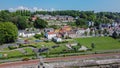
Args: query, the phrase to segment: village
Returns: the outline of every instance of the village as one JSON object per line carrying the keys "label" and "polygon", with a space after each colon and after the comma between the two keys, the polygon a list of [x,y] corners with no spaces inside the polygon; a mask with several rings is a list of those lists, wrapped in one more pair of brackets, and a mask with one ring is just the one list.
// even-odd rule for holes
{"label": "village", "polygon": [[[67,23],[65,24],[61,24],[64,22],[71,22],[75,21],[73,17],[69,16],[59,16],[43,15],[38,15],[36,16],[41,18],[41,19],[49,21],[56,20],[56,21],[60,21],[62,23],[58,25],[60,25],[61,26],[57,29],[51,28],[46,28],[41,30],[39,29],[31,28],[27,28],[24,30],[19,30],[18,35],[20,37],[31,37],[35,35],[35,34],[39,34],[43,33],[45,38],[49,40],[53,39],[57,38],[55,39],[60,39],[65,38],[63,39],[68,38],[72,38],[87,37],[102,36],[112,36],[113,33],[116,32],[118,36],[120,33],[120,23],[118,22],[114,22],[110,24],[111,23],[105,24],[100,24],[99,27],[94,27],[94,22],[90,21],[87,22],[88,28],[84,28],[74,27],[67,25]],[[33,17],[32,19],[33,21],[37,18],[36,17]],[[53,23],[55,23],[54,25],[57,25],[56,22]],[[60,42],[62,41],[57,41]],[[48,22],[50,23],[52,22]],[[50,24],[52,25],[54,24]]]}
{"label": "village", "polygon": [[120,1],[116,0],[117,1],[111,0],[107,1],[107,0],[57,0],[28,0],[30,1],[24,0],[1,0],[0,3],[0,57],[0,68],[120,68],[120,11],[119,7],[120,5]]}
{"label": "village", "polygon": [[[81,43],[85,41],[80,41],[80,39],[88,38],[89,39],[100,38],[100,40],[97,41],[103,41],[105,36],[107,38],[105,39],[110,39],[113,35],[114,34],[118,36],[120,35],[120,22],[114,22],[110,24],[100,24],[99,27],[95,27],[94,24],[94,22],[90,21],[89,21],[86,23],[88,27],[89,28],[85,28],[75,27],[68,24],[75,21],[75,19],[78,19],[71,16],[62,16],[58,15],[54,16],[48,15],[37,15],[39,14],[35,15],[31,18],[33,22],[34,21],[38,18],[42,19],[48,22],[49,25],[49,26],[53,25],[53,29],[52,27],[48,27],[43,29],[33,28],[35,27],[27,28],[24,30],[18,30],[18,38],[15,43],[9,44],[5,44],[1,46],[1,52],[3,52],[3,54],[1,54],[0,53],[1,57],[5,58],[6,56],[9,57],[19,56],[19,55],[24,57],[24,55],[27,55],[31,57],[31,55],[33,55],[37,53],[39,53],[44,56],[47,57],[54,54],[58,54],[63,53],[63,55],[70,52],[72,53],[81,52],[93,51],[96,46],[96,42],[93,41],[93,40],[89,42],[90,43],[86,45],[86,43]],[[14,55],[9,55],[12,53],[7,51],[9,51],[9,50],[13,51],[17,51],[15,52],[16,54]],[[54,28],[54,26],[59,26],[59,28]],[[7,52],[8,52],[9,53],[4,53],[4,51]],[[53,24],[49,24],[49,23],[53,22],[51,23]],[[103,50],[105,49],[101,49],[99,50]],[[97,50],[96,48],[95,50]],[[57,55],[53,55],[55,56]],[[33,58],[35,58],[34,56]],[[108,49],[109,51],[109,48]],[[57,51],[54,51],[55,50]]]}

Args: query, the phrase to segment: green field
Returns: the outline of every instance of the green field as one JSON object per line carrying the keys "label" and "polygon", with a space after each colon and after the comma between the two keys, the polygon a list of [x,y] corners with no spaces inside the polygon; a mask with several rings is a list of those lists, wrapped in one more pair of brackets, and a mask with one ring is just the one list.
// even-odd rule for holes
{"label": "green field", "polygon": [[7,54],[8,57],[18,56],[23,55],[20,51],[16,50],[12,51],[6,52],[0,52],[0,54],[3,54],[1,55],[6,54]]}
{"label": "green field", "polygon": [[[96,51],[94,52],[98,51],[99,52],[107,50],[113,50],[120,49],[120,41],[117,40],[110,37],[88,37],[90,38],[86,37],[88,38],[79,38],[68,40],[70,44],[71,41],[71,43],[74,42],[80,43],[81,45],[86,46],[86,47],[91,49],[91,43],[94,43],[95,44],[95,48],[90,51],[90,52],[93,52]],[[59,45],[60,46],[56,48],[52,48],[52,46],[58,45],[58,44],[55,43],[51,41],[49,42],[42,42],[30,44],[36,46],[38,48],[43,48],[44,47],[49,48],[49,51],[48,51],[42,54],[44,55],[48,55],[61,54],[65,54],[65,55],[68,53],[64,53],[64,50],[69,50],[69,48],[65,46],[65,44],[64,43],[60,44]],[[0,52],[0,54],[4,55],[2,54],[8,54],[8,57],[12,57],[19,56],[17,57],[22,56],[24,56],[24,54],[17,50],[10,51],[8,48],[4,50],[6,51],[4,52]],[[27,47],[23,47],[24,49],[27,53],[27,54],[31,55],[34,54],[33,50],[30,48],[26,48],[29,47],[30,46],[27,46]],[[72,54],[75,54],[76,52],[73,51],[71,52],[73,53],[69,52]],[[77,53],[83,53],[83,52],[77,52]],[[85,51],[87,52],[84,52],[85,53],[89,52],[89,51]]]}
{"label": "green field", "polygon": [[91,48],[91,43],[94,43],[95,45],[94,51],[95,50],[109,50],[120,49],[120,42],[119,41],[114,39],[110,37],[92,37],[88,38],[79,38],[75,39],[76,41],[80,43],[80,44],[85,46],[89,48]]}

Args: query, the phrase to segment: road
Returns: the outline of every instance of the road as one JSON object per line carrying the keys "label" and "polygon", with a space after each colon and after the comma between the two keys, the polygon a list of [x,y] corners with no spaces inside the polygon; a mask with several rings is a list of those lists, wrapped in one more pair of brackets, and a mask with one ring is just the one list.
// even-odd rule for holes
{"label": "road", "polygon": [[[72,61],[85,59],[90,58],[102,57],[113,56],[120,56],[120,53],[112,53],[110,54],[96,54],[88,55],[74,56],[63,57],[49,58],[45,58],[42,60],[46,63],[54,63],[52,62],[56,63],[54,62],[58,63],[56,62],[67,61]],[[37,60],[22,61],[14,62],[4,63],[0,64],[0,68],[28,68],[28,66],[32,66],[33,68],[37,68],[37,67],[39,63],[39,59],[35,59]]]}

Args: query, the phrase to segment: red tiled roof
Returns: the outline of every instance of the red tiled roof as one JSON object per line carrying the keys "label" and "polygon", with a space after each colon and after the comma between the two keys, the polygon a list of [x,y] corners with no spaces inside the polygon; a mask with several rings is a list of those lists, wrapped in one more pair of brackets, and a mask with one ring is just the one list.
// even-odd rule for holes
{"label": "red tiled roof", "polygon": [[55,34],[55,32],[48,32],[48,34]]}

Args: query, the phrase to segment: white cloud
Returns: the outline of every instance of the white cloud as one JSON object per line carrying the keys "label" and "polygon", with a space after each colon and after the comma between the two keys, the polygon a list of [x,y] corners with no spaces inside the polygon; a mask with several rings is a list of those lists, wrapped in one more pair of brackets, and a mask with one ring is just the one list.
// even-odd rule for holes
{"label": "white cloud", "polygon": [[31,10],[28,8],[23,6],[19,6],[16,8],[9,8],[10,11],[22,10]]}
{"label": "white cloud", "polygon": [[26,10],[35,11],[54,11],[55,9],[54,8],[46,9],[36,7],[30,8],[22,6],[18,6],[17,8],[9,8],[10,11],[22,10]]}
{"label": "white cloud", "polygon": [[18,10],[31,10],[29,8],[22,6],[17,7],[19,8],[15,8]]}
{"label": "white cloud", "polygon": [[51,11],[55,11],[55,9],[53,8],[51,8]]}

